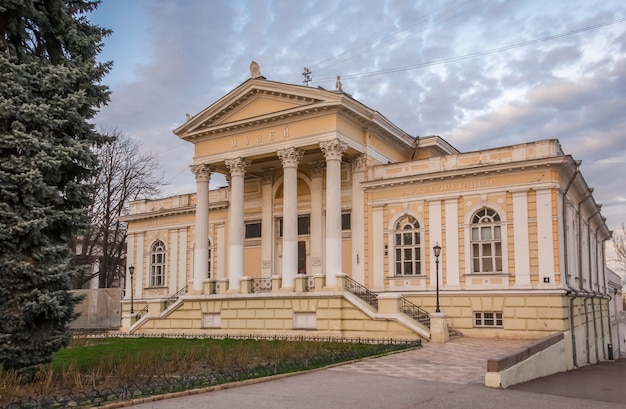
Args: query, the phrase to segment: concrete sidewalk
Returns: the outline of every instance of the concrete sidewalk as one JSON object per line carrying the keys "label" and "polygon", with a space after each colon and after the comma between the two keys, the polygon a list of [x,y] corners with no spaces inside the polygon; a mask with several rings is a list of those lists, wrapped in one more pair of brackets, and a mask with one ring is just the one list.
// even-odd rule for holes
{"label": "concrete sidewalk", "polygon": [[172,409],[181,407],[215,409],[252,408],[257,409],[296,409],[343,408],[347,409],[442,408],[486,409],[505,407],[509,409],[544,408],[564,407],[569,409],[610,408],[624,408],[626,404],[626,361],[600,364],[530,382],[505,390],[487,388],[483,385],[487,358],[514,350],[528,341],[490,340],[463,338],[444,344],[425,344],[424,348],[399,353],[278,379],[176,398],[138,404],[134,408]]}

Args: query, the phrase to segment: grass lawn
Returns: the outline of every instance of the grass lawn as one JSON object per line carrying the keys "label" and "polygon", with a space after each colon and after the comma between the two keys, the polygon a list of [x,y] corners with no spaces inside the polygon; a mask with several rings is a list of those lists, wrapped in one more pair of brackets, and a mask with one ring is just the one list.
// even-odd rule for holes
{"label": "grass lawn", "polygon": [[91,406],[113,401],[202,387],[278,374],[322,367],[332,364],[419,346],[419,341],[409,342],[391,342],[383,344],[350,343],[339,340],[272,340],[189,338],[160,338],[156,337],[134,338],[105,337],[101,338],[75,338],[69,348],[58,351],[49,365],[42,365],[34,382],[25,383],[14,373],[0,371],[0,407],[7,407],[16,402],[21,402],[17,407],[30,407],[33,402],[40,407]]}

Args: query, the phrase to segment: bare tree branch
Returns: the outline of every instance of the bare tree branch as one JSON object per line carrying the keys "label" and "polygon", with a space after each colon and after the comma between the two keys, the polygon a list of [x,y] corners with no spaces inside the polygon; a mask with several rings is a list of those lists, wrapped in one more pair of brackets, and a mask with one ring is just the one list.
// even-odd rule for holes
{"label": "bare tree branch", "polygon": [[[120,221],[119,217],[127,210],[129,202],[138,199],[155,197],[164,184],[163,174],[159,169],[158,159],[153,153],[145,154],[140,151],[141,144],[129,138],[116,130],[103,130],[102,134],[110,138],[108,142],[95,149],[99,159],[99,169],[91,181],[95,188],[92,204],[89,209],[90,224],[80,237],[81,251],[77,256],[81,261],[91,263],[100,260],[99,287],[106,288],[120,284],[120,277],[124,275],[125,263],[125,255],[126,223]],[[90,278],[88,274],[76,283],[79,288]]]}

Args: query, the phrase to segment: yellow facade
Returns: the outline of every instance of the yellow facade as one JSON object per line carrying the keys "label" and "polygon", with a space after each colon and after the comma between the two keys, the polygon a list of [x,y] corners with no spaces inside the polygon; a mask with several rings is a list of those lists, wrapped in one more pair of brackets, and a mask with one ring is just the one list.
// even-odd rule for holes
{"label": "yellow facade", "polygon": [[[448,326],[467,336],[534,339],[555,332],[578,331],[601,334],[597,340],[586,345],[604,344],[607,324],[603,246],[610,234],[574,160],[563,152],[557,140],[546,140],[473,152],[461,153],[438,136],[422,138],[409,136],[378,113],[341,92],[283,84],[260,78],[250,79],[174,131],[195,146],[193,165],[197,170],[198,193],[157,200],[132,202],[128,222],[129,261],[135,268],[135,285],[126,287],[124,330],[135,332],[272,333],[376,337],[431,338],[430,327],[407,314],[408,305],[427,314],[435,313],[437,299]],[[197,203],[208,179],[204,172],[227,174],[231,185],[208,192],[208,203]],[[195,231],[206,222],[209,254],[199,246]],[[136,312],[145,310],[138,317],[129,313],[131,291]],[[442,246],[440,258],[433,255],[434,245]],[[385,304],[383,313],[371,297]]]}

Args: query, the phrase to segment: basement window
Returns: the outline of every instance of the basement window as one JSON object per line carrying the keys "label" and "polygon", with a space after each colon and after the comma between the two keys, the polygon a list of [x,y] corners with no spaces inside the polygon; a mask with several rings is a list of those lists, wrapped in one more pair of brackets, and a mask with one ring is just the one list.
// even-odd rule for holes
{"label": "basement window", "polygon": [[220,313],[206,313],[202,315],[202,320],[203,328],[221,328],[221,317]]}
{"label": "basement window", "polygon": [[502,312],[474,312],[474,327],[483,328],[483,327],[498,328],[503,328],[503,321]]}
{"label": "basement window", "polygon": [[293,317],[293,329],[309,329],[313,330],[317,329],[316,314],[315,312],[294,312]]}

